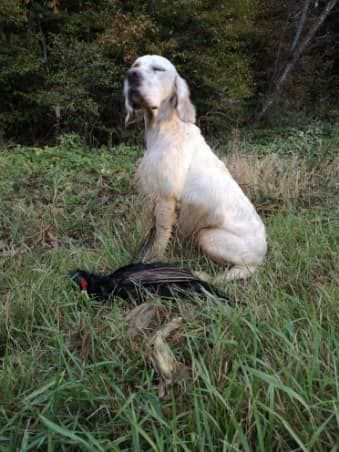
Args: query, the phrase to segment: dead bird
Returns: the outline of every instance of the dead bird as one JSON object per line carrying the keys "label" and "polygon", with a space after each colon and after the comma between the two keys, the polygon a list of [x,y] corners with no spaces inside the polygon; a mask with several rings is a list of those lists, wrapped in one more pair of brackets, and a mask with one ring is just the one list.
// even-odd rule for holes
{"label": "dead bird", "polygon": [[182,295],[195,293],[207,297],[209,296],[216,297],[225,301],[229,301],[227,294],[194,275],[190,270],[166,263],[135,263],[120,268],[108,275],[100,275],[81,270],[71,271],[71,277],[80,288],[91,296],[98,299],[105,300],[120,297],[124,299],[132,299],[143,303],[148,292],[163,298],[173,298],[177,295]]}

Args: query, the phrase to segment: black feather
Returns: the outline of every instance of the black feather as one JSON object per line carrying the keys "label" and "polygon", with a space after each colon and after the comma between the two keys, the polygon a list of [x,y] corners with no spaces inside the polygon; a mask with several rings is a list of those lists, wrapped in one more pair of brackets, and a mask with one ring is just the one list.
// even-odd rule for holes
{"label": "black feather", "polygon": [[86,290],[89,295],[99,299],[104,299],[119,297],[126,299],[134,299],[140,302],[144,301],[147,291],[163,298],[172,298],[178,295],[184,295],[190,293],[196,293],[205,296],[214,296],[226,300],[230,299],[225,293],[200,279],[187,269],[181,268],[174,265],[163,263],[152,263],[150,264],[138,263],[121,267],[111,274],[105,276],[87,272],[82,270],[77,270],[71,273],[72,278],[82,289],[83,287],[81,280],[85,279],[87,287]]}

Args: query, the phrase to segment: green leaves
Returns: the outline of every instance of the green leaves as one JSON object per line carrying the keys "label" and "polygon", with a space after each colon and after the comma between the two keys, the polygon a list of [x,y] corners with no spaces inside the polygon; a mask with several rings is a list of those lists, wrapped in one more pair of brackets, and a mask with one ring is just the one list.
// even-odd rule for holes
{"label": "green leaves", "polygon": [[[197,105],[199,113],[217,130],[224,122],[222,115],[228,114],[228,122],[235,122],[244,117],[243,101],[252,95],[252,78],[249,59],[242,41],[251,32],[255,8],[246,0],[223,3],[212,1],[159,2],[146,4],[141,1],[128,1],[123,4],[106,0],[67,5],[61,1],[31,2],[22,3],[14,0],[0,10],[0,25],[12,23],[12,28],[5,27],[5,38],[0,56],[0,62],[3,69],[0,75],[0,92],[6,92],[0,107],[0,114],[6,114],[11,120],[1,122],[6,137],[24,142],[56,140],[59,133],[75,132],[84,136],[88,143],[111,143],[122,139],[124,133],[122,129],[124,112],[122,92],[123,79],[127,68],[137,56],[147,53],[160,53],[173,60],[189,83],[194,101]],[[30,17],[26,22],[19,17]]]}

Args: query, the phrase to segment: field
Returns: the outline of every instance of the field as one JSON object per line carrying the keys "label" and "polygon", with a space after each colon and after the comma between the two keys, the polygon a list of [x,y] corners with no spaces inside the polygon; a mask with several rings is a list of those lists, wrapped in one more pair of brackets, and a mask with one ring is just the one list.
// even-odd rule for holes
{"label": "field", "polygon": [[[0,272],[0,450],[96,451],[113,450],[189,451],[193,450],[256,451],[338,451],[339,414],[338,343],[338,287],[336,235],[337,201],[335,194],[338,172],[339,129],[315,124],[307,129],[242,135],[235,132],[225,146],[218,147],[217,153],[228,161],[232,171],[254,202],[267,225],[269,241],[269,252],[265,264],[255,277],[244,282],[235,282],[225,287],[232,300],[227,306],[213,299],[203,300],[196,297],[169,303],[155,300],[168,319],[179,314],[184,318],[184,327],[168,341],[176,358],[188,368],[185,382],[175,385],[163,399],[158,396],[158,376],[149,361],[145,340],[141,337],[132,340],[127,333],[124,317],[132,306],[121,300],[104,305],[91,302],[72,285],[68,272],[77,267],[106,272],[132,261],[147,225],[143,216],[144,203],[137,195],[132,175],[141,150],[132,147],[92,150],[83,146],[76,136],[65,136],[58,147],[33,148],[15,147],[0,150]],[[220,269],[197,252],[192,243],[181,244],[175,237],[168,258],[190,268],[216,274]]]}

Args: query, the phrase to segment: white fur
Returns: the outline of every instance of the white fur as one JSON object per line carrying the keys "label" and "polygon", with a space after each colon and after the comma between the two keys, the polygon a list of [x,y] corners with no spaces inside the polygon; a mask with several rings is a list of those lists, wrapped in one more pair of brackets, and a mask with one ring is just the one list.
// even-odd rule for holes
{"label": "white fur", "polygon": [[[233,268],[218,278],[233,279],[244,278],[252,274],[263,260],[266,253],[266,235],[264,225],[252,204],[232,177],[222,161],[214,154],[203,138],[199,129],[195,124],[195,110],[189,99],[189,90],[185,81],[180,77],[172,64],[163,57],[150,55],[139,58],[134,64],[143,78],[139,88],[145,102],[143,109],[145,120],[147,149],[137,171],[137,176],[141,191],[151,199],[155,206],[154,210],[156,231],[154,244],[146,256],[146,261],[162,258],[167,246],[173,225],[177,223],[179,233],[184,237],[195,236],[201,249],[217,262],[234,264]],[[126,107],[129,115],[136,113],[130,105],[128,100],[129,84],[125,82]],[[151,68],[161,66],[165,71],[155,71]]]}

